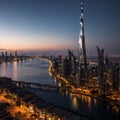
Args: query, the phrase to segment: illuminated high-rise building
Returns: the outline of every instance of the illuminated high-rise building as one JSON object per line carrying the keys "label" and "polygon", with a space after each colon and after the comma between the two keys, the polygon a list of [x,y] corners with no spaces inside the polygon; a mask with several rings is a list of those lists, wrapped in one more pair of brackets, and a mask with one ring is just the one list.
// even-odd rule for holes
{"label": "illuminated high-rise building", "polygon": [[80,62],[82,62],[86,72],[87,70],[87,66],[86,53],[86,47],[85,40],[84,27],[84,15],[83,6],[83,2],[81,2],[81,8],[80,6],[81,11],[80,18],[80,34],[79,38],[80,50],[80,57],[79,55],[80,59]]}
{"label": "illuminated high-rise building", "polygon": [[69,59],[68,57],[69,63],[69,69],[70,73],[75,73],[76,69],[76,58],[74,54],[72,53],[74,52],[68,49],[68,55]]}
{"label": "illuminated high-rise building", "polygon": [[105,69],[104,62],[104,49],[100,49],[97,45],[97,49],[98,61],[98,79],[99,89],[102,94],[104,91],[104,82],[105,84],[104,73]]}
{"label": "illuminated high-rise building", "polygon": [[87,67],[86,52],[86,46],[85,41],[84,26],[84,12],[83,8],[84,10],[83,6],[83,2],[81,2],[80,9],[81,9],[80,20],[80,29],[79,42],[80,46],[79,55],[79,60],[78,75],[78,79],[80,83],[80,84],[84,84],[85,80],[87,83],[88,78],[87,73]]}
{"label": "illuminated high-rise building", "polygon": [[112,82],[113,90],[119,90],[119,65],[120,64],[116,63],[112,66]]}

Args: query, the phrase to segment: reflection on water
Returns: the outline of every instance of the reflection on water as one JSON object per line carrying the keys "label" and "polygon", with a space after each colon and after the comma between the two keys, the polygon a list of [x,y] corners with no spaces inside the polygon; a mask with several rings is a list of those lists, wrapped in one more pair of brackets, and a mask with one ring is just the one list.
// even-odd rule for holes
{"label": "reflection on water", "polygon": [[94,97],[94,101],[95,107],[97,105],[97,101]]}
{"label": "reflection on water", "polygon": [[81,94],[81,98],[83,103],[87,103],[88,101],[88,96],[82,95]]}
{"label": "reflection on water", "polygon": [[[33,59],[35,60],[30,59],[29,60],[25,60],[21,62],[20,60],[19,62],[13,61],[15,62],[2,63],[0,66],[0,76],[4,76],[9,77],[15,80],[19,80],[23,81],[23,80],[27,82],[27,81],[29,82],[33,82],[40,83],[44,84],[57,85],[57,81],[56,84],[53,80],[54,77],[49,75],[49,73],[48,69],[49,65],[48,62],[38,59]],[[43,63],[44,61],[44,65]]]}
{"label": "reflection on water", "polygon": [[91,100],[93,99],[92,98],[88,96],[80,95],[70,93],[69,96],[72,102],[72,108],[75,110],[79,110],[79,103],[78,105],[79,101],[83,104],[86,104],[88,107],[89,111],[91,111],[93,103],[94,104],[96,104],[96,100],[95,102]]}
{"label": "reflection on water", "polygon": [[17,69],[18,71],[17,67],[18,63],[16,60],[14,63],[13,61],[13,79],[16,80],[17,80],[18,76],[18,72]]}
{"label": "reflection on water", "polygon": [[87,100],[89,111],[91,111],[92,100],[91,97],[88,97]]}
{"label": "reflection on water", "polygon": [[72,99],[73,94],[71,92],[69,95],[70,99]]}
{"label": "reflection on water", "polygon": [[4,62],[1,67],[2,67],[1,72],[1,76],[6,76],[6,63]]}
{"label": "reflection on water", "polygon": [[78,110],[78,106],[79,108],[77,97],[73,96],[72,101],[72,107],[75,111]]}
{"label": "reflection on water", "polygon": [[116,106],[111,107],[113,108],[114,112],[119,113],[120,112],[118,107]]}

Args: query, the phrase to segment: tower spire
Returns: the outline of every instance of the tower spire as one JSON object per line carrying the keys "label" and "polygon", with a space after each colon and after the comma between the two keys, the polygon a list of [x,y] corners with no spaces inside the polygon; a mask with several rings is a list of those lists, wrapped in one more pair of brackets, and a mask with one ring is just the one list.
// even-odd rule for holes
{"label": "tower spire", "polygon": [[80,15],[80,32],[79,41],[81,53],[81,59],[80,57],[82,64],[83,62],[84,68],[85,66],[85,71],[87,71],[87,66],[86,53],[86,46],[85,41],[84,28],[84,8],[83,4],[84,6],[83,0],[80,5],[81,14]]}

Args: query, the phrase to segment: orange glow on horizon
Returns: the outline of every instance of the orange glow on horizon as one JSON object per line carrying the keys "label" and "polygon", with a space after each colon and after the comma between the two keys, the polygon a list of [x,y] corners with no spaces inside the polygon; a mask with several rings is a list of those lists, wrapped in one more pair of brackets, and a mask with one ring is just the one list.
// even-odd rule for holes
{"label": "orange glow on horizon", "polygon": [[[58,46],[51,46],[51,47],[48,45],[48,46],[38,46],[38,47],[33,45],[33,46],[23,46],[23,47],[17,47],[17,46],[9,46],[7,47],[7,46],[2,46],[0,45],[0,47],[1,49],[5,49],[5,50],[13,50],[14,52],[15,50],[20,50],[20,51],[29,51],[30,50],[30,51],[40,51],[41,50],[41,51],[48,51],[48,50],[66,50],[68,47],[67,46],[59,46],[59,47]],[[34,46],[34,47],[33,46]]]}
{"label": "orange glow on horizon", "polygon": [[0,36],[0,42],[1,40],[0,49],[13,50],[21,50],[26,51],[30,50],[34,51],[38,51],[43,50],[41,51],[54,50],[63,50],[68,48],[72,48],[72,44],[66,41],[69,41],[66,39],[65,41],[65,38],[60,38],[57,36],[32,36],[33,35],[29,36],[22,36],[18,35],[12,36],[13,35],[7,36],[7,35],[5,36]]}

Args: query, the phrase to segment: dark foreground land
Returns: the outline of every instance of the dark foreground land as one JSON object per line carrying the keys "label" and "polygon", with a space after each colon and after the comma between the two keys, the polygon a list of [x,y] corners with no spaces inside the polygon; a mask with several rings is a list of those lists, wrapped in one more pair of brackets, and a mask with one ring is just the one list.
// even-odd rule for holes
{"label": "dark foreground land", "polygon": [[31,92],[26,90],[25,88],[22,88],[16,84],[14,84],[10,78],[2,77],[0,79],[0,119],[3,120],[36,120],[34,119],[41,120],[45,120],[49,119],[56,120],[91,120],[93,119],[89,117],[84,115],[73,112],[64,108],[59,107],[51,104],[49,103],[47,103],[37,96]]}

